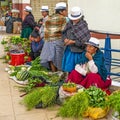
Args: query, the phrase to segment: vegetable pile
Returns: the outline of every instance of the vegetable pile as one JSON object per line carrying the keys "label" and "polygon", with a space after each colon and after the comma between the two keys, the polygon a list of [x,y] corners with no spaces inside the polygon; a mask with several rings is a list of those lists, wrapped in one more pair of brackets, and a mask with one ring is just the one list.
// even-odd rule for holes
{"label": "vegetable pile", "polygon": [[66,101],[60,109],[58,113],[59,116],[65,117],[80,118],[81,118],[83,113],[84,113],[85,109],[86,111],[89,105],[89,99],[88,95],[84,92],[81,92],[76,94]]}
{"label": "vegetable pile", "polygon": [[29,54],[31,50],[30,45],[30,41],[29,40],[25,38],[21,38],[20,36],[14,36],[10,37],[4,38],[3,39],[1,42],[1,43],[4,47],[4,50],[6,53],[7,54],[2,57],[5,61],[7,64],[9,62],[11,58],[10,53],[23,53],[24,51],[25,55],[25,61],[31,60],[30,59]]}
{"label": "vegetable pile", "polygon": [[89,107],[98,108],[105,108],[107,106],[106,101],[107,103],[106,98],[107,96],[105,92],[104,92],[100,89],[94,86],[89,87],[91,88],[85,89],[84,88],[83,92],[79,92],[77,93],[65,102],[61,108],[60,109],[58,113],[58,115],[63,116],[61,117],[66,117],[81,118],[87,110]]}
{"label": "vegetable pile", "polygon": [[120,119],[120,90],[114,92],[109,96],[108,97],[108,102],[107,102],[110,107],[113,111],[113,113],[118,112],[118,113],[116,117]]}
{"label": "vegetable pile", "polygon": [[107,96],[105,92],[98,88],[94,86],[93,86],[89,88],[84,91],[89,95],[89,103],[91,107],[102,107],[102,108],[106,107],[106,96]]}
{"label": "vegetable pile", "polygon": [[46,87],[37,88],[35,89],[24,97],[22,103],[23,104],[27,107],[28,110],[30,110],[40,103],[42,102],[42,106],[43,108],[49,106],[54,105],[56,101],[56,99],[58,87],[44,86]]}
{"label": "vegetable pile", "polygon": [[64,91],[70,92],[70,93],[78,91],[77,90],[77,85],[75,83],[69,82],[67,83],[63,83],[62,87]]}

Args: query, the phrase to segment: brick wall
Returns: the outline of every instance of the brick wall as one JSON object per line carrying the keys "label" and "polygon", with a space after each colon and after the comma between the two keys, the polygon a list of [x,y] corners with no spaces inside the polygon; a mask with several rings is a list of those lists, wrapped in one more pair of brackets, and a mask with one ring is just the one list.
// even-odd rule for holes
{"label": "brick wall", "polygon": [[67,4],[67,0],[31,0],[31,3],[30,3],[33,10],[32,11],[32,12],[34,16],[36,21],[37,21],[42,17],[41,14],[40,10],[42,5],[47,5],[48,6],[50,10],[50,14],[51,14],[55,11],[54,10],[56,3],[61,2],[66,2]]}

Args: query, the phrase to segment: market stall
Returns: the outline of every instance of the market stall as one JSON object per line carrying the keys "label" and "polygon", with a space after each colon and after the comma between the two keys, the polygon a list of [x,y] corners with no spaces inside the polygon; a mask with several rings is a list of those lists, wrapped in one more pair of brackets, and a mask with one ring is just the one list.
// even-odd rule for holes
{"label": "market stall", "polygon": [[[111,93],[113,94],[107,94],[106,92],[99,88],[95,86],[91,86],[90,88],[86,89],[82,86],[69,82],[67,83],[63,80],[65,80],[61,75],[59,71],[54,73],[41,66],[40,61],[40,56],[33,61],[32,60],[30,65],[22,64],[17,65],[13,64],[12,65],[8,65],[5,71],[8,72],[10,80],[12,79],[12,80],[21,85],[19,88],[21,95],[20,97],[23,97],[21,104],[26,106],[27,110],[30,110],[34,108],[45,108],[60,104],[57,115],[66,118],[76,118],[80,119],[84,118],[89,117],[93,119],[105,118],[109,113],[111,110],[112,112],[112,119],[119,120],[120,116],[120,103],[119,105],[120,99],[120,91],[118,90]],[[20,37],[12,37],[12,39],[10,39],[10,43],[14,45],[24,42]],[[3,40],[2,43],[7,51],[8,53],[10,47],[6,46],[9,43],[8,40]],[[23,48],[25,48],[24,44],[23,43]],[[18,46],[14,46],[15,49]],[[22,49],[18,49],[16,50],[20,50]],[[26,51],[26,49],[23,50]]]}

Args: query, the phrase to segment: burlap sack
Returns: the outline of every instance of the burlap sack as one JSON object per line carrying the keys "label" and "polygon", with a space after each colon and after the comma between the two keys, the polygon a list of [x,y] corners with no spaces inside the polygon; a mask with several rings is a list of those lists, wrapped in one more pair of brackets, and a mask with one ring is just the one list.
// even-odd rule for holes
{"label": "burlap sack", "polygon": [[0,22],[0,26],[4,26],[4,23],[1,19]]}
{"label": "burlap sack", "polygon": [[15,21],[17,22],[13,22],[13,33],[16,34],[20,34],[21,30],[21,22]]}

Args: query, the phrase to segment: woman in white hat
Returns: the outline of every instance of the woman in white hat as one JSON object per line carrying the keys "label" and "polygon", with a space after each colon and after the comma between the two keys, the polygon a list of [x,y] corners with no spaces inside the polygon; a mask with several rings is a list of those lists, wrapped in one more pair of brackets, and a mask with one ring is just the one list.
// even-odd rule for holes
{"label": "woman in white hat", "polygon": [[26,6],[24,9],[25,18],[24,19],[22,23],[22,27],[21,36],[23,38],[29,38],[29,37],[35,26],[35,22],[34,17],[31,12],[32,12],[32,8],[30,6]]}
{"label": "woman in white hat", "polygon": [[45,23],[47,19],[49,14],[49,10],[48,6],[42,6],[40,10],[42,15],[42,18],[39,19],[38,24],[40,27]]}
{"label": "woman in white hat", "polygon": [[49,10],[48,6],[42,6],[40,12],[41,10],[41,13],[43,17],[43,22],[44,24],[47,19],[49,14]]}
{"label": "woman in white hat", "polygon": [[81,57],[79,61],[79,62],[80,63],[75,66],[75,70],[74,70],[68,75],[68,79],[66,80],[73,82],[77,84],[79,84],[85,87],[85,88],[89,88],[91,86],[95,86],[104,90],[107,90],[108,88],[111,84],[111,79],[109,78],[107,78],[107,70],[105,66],[104,60],[104,56],[102,51],[99,48],[99,40],[93,37],[92,36],[88,42],[86,42],[87,47],[86,45],[86,51],[81,54]]}
{"label": "woman in white hat", "polygon": [[52,15],[48,17],[47,21],[45,23],[44,38],[45,42],[42,50],[40,58],[41,58],[41,64],[43,65],[47,65],[47,67],[49,67],[52,72],[57,72],[55,71],[61,70],[61,63],[64,49],[63,42],[61,38],[62,38],[62,32],[66,24],[66,15],[65,13],[67,12],[67,8],[66,3],[62,2],[58,3],[57,2],[55,9],[55,14]]}
{"label": "woman in white hat", "polygon": [[66,72],[71,72],[75,67],[75,66],[78,62],[80,54],[82,53],[85,48],[85,44],[84,43],[88,41],[90,37],[90,33],[88,29],[88,25],[84,19],[83,18],[83,13],[81,9],[82,8],[77,7],[73,7],[71,10],[70,14],[68,16],[70,20],[66,25],[65,29],[63,31],[63,38],[64,44],[66,47],[63,58],[62,65],[62,70]]}
{"label": "woman in white hat", "polygon": [[49,14],[49,10],[48,6],[42,6],[40,10],[43,17],[39,19],[38,24],[35,28],[39,30],[40,35],[40,39],[43,40],[44,40],[44,25],[47,19]]}
{"label": "woman in white hat", "polygon": [[[18,9],[13,9],[11,10],[11,15],[8,18],[10,18],[6,20],[5,24],[6,24],[6,33],[13,33],[14,32],[14,28],[15,26],[14,26],[16,23],[15,22],[22,22],[22,19],[19,17],[19,13],[20,11]],[[16,26],[17,26],[17,25]]]}

